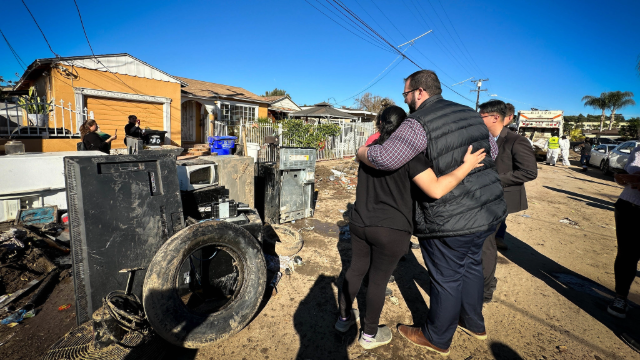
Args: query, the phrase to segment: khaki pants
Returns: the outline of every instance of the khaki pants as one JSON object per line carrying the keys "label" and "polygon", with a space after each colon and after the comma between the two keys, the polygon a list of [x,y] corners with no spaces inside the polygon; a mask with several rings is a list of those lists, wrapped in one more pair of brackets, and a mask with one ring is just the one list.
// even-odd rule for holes
{"label": "khaki pants", "polygon": [[560,149],[548,149],[547,152],[547,158],[546,162],[551,165],[555,165],[556,164]]}

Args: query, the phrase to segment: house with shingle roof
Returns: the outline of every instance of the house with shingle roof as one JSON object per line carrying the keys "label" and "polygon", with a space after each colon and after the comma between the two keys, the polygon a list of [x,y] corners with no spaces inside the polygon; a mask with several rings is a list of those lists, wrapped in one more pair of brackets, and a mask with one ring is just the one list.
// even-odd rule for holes
{"label": "house with shingle roof", "polygon": [[283,95],[271,96],[261,96],[265,101],[269,102],[268,113],[268,117],[273,120],[280,120],[288,118],[290,113],[296,112],[302,110],[291,98],[288,94]]}
{"label": "house with shingle roof", "polygon": [[182,142],[188,144],[206,142],[207,137],[215,135],[215,124],[226,125],[238,125],[242,122],[255,120],[268,117],[268,113],[271,103],[263,97],[255,94],[243,88],[181,77],[176,77],[186,84],[181,90],[181,120]]}

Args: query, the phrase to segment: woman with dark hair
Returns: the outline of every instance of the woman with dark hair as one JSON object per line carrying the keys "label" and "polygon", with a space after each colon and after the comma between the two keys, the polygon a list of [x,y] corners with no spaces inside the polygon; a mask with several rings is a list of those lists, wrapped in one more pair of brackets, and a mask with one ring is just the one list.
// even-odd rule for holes
{"label": "woman with dark hair", "polygon": [[96,121],[91,119],[84,122],[80,127],[81,138],[85,148],[85,150],[95,150],[100,151],[104,153],[109,154],[111,146],[111,142],[117,138],[117,129],[114,135],[110,137],[106,140],[104,140],[96,133],[98,129],[98,125]]}
{"label": "woman with dark hair", "polygon": [[[420,154],[399,169],[391,172],[381,171],[361,163],[358,172],[358,181],[355,204],[351,216],[350,226],[352,246],[352,258],[350,267],[346,273],[339,298],[340,316],[334,327],[339,331],[346,332],[360,317],[358,310],[352,308],[353,302],[365,275],[370,274],[366,298],[367,306],[358,342],[364,349],[371,349],[389,343],[392,337],[390,329],[385,325],[379,326],[378,322],[384,303],[386,285],[400,258],[408,251],[411,234],[413,230],[413,198],[417,191],[421,191],[436,200],[448,193],[464,179],[474,168],[482,166],[481,161],[485,158],[484,148],[472,154],[471,145],[464,158],[464,163],[454,171],[438,178],[430,167],[433,166],[424,154]],[[383,144],[407,117],[405,111],[397,106],[389,106],[381,112],[376,124],[380,134],[376,144]]]}

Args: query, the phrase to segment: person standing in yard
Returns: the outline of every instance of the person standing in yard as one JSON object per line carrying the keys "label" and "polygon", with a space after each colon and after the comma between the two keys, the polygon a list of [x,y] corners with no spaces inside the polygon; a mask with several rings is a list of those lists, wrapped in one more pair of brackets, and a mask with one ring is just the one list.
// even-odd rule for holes
{"label": "person standing in yard", "polygon": [[583,170],[585,173],[588,169],[588,165],[590,160],[591,154],[592,144],[591,146],[591,141],[589,138],[585,138],[583,143],[577,146],[582,148],[581,149],[581,156],[580,163],[582,164]]}
{"label": "person standing in yard", "polygon": [[616,174],[615,179],[617,183],[625,187],[615,205],[615,214],[616,234],[618,247],[614,265],[615,283],[616,296],[606,309],[611,315],[621,318],[625,318],[629,307],[627,299],[631,285],[637,275],[637,266],[640,259],[640,238],[636,223],[640,220],[640,145],[631,152],[624,170],[629,174]]}
{"label": "person standing in yard", "polygon": [[570,166],[569,158],[570,142],[566,135],[563,135],[559,142],[560,150],[562,158],[562,164],[565,166]]}
{"label": "person standing in yard", "polygon": [[560,149],[559,142],[558,132],[557,131],[552,134],[552,137],[548,139],[544,149],[547,151],[547,158],[546,162],[548,165],[555,166],[556,164]]}
{"label": "person standing in yard", "polygon": [[[334,327],[339,331],[345,332],[359,319],[359,311],[351,308],[365,276],[369,272],[369,281],[366,298],[366,312],[358,342],[365,350],[388,344],[392,338],[391,330],[385,325],[379,327],[378,323],[384,303],[386,285],[400,258],[408,251],[409,241],[413,228],[413,206],[412,197],[421,190],[437,200],[456,187],[474,168],[484,166],[480,163],[485,157],[484,148],[472,154],[470,146],[467,150],[462,163],[458,168],[438,179],[431,168],[431,163],[424,154],[419,154],[398,170],[391,172],[378,170],[361,163],[358,172],[358,181],[355,204],[352,212],[350,226],[352,246],[352,258],[350,266],[346,273],[339,298],[340,316]],[[382,145],[407,117],[405,111],[397,106],[391,106],[384,109],[379,117],[377,125],[380,136],[375,143]],[[412,186],[412,180],[416,187]]]}
{"label": "person standing in yard", "polygon": [[412,74],[405,80],[403,96],[411,112],[409,117],[382,145],[364,146],[357,151],[360,161],[378,170],[393,171],[401,168],[418,154],[424,154],[431,163],[435,177],[447,174],[460,166],[470,145],[475,149],[483,149],[493,157],[483,159],[483,166],[474,170],[450,192],[438,199],[423,195],[417,198],[417,203],[414,207],[414,234],[419,239],[423,257],[431,278],[430,305],[427,321],[421,326],[398,325],[398,331],[412,343],[443,355],[449,354],[449,348],[454,334],[458,326],[470,335],[480,339],[487,338],[482,310],[483,282],[481,254],[484,241],[506,217],[506,204],[503,197],[503,192],[493,159],[497,154],[497,145],[478,113],[468,107],[443,99],[440,82],[434,71],[422,70]]}
{"label": "person standing in yard", "polygon": [[[526,139],[504,127],[505,114],[509,112],[505,103],[499,100],[492,100],[479,105],[479,112],[485,123],[491,135],[495,137],[498,148],[498,154],[495,160],[496,166],[504,192],[504,196],[509,214],[528,209],[527,200],[524,183],[537,178],[537,165],[534,152],[530,144]],[[486,238],[482,252],[482,263],[484,279],[484,303],[490,302],[496,287],[497,281],[495,274],[497,263],[497,249],[509,249],[503,240],[506,233],[506,224],[504,220],[496,231]]]}

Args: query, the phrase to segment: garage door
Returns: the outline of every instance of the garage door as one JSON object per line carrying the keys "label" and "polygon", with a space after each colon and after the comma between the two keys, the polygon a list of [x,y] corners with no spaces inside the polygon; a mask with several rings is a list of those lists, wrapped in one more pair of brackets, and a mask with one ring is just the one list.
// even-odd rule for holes
{"label": "garage door", "polygon": [[128,121],[128,115],[136,115],[141,122],[141,127],[146,128],[148,127],[155,130],[163,130],[163,104],[149,103],[98,98],[87,97],[86,102],[87,112],[93,112],[95,119],[103,132],[113,135],[116,129],[118,130],[118,139],[112,144],[112,148],[120,148],[125,147],[124,142],[124,128]]}

